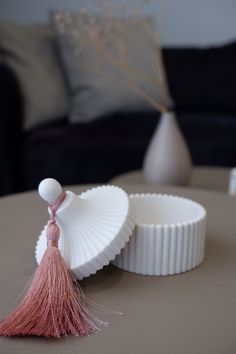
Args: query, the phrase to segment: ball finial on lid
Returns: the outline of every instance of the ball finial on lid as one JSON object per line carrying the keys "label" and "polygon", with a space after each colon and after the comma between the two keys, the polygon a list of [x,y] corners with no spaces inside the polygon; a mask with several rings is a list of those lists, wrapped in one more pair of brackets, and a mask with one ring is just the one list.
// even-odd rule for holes
{"label": "ball finial on lid", "polygon": [[52,178],[47,178],[43,180],[42,180],[38,188],[39,195],[40,195],[42,199],[46,200],[49,204],[53,203],[58,199],[62,192],[62,188],[59,182],[56,180]]}

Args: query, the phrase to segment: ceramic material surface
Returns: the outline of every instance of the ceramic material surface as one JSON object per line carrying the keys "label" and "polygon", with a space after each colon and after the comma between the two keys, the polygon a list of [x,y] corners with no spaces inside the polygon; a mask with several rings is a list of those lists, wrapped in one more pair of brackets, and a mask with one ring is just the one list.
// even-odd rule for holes
{"label": "ceramic material surface", "polygon": [[130,241],[122,251],[116,258],[113,263],[118,267],[131,272],[149,275],[166,275],[175,274],[189,270],[195,267],[201,263],[204,257],[206,210],[199,204],[193,201],[183,198],[174,196],[157,194],[138,194],[130,196],[130,201],[131,207],[136,215],[136,227]]}
{"label": "ceramic material surface", "polygon": [[[129,199],[126,193],[120,188],[112,186],[100,186],[87,191],[78,196],[67,190],[67,195],[65,200],[57,211],[57,222],[61,232],[59,242],[59,247],[68,266],[73,272],[76,277],[80,279],[94,273],[115,258],[128,241],[134,227],[134,218],[129,203]],[[36,259],[39,264],[46,248],[46,225],[40,235],[36,247]]]}
{"label": "ceramic material surface", "polygon": [[230,170],[229,182],[228,187],[228,194],[232,196],[236,196],[236,169],[235,167]]}
{"label": "ceramic material surface", "polygon": [[161,184],[184,185],[188,185],[190,181],[192,166],[192,162],[189,150],[182,133],[179,127],[174,113],[170,112],[166,112],[161,115],[159,123],[152,137],[145,155],[143,164],[144,176],[145,182],[149,184]]}

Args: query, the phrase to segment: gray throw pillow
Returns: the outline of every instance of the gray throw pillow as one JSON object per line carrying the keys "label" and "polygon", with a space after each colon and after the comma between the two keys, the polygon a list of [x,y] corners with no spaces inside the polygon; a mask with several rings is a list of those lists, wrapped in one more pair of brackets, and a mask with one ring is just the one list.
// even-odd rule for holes
{"label": "gray throw pillow", "polygon": [[59,11],[52,14],[52,21],[57,34],[59,47],[67,76],[71,96],[70,117],[70,122],[89,122],[108,114],[116,112],[144,111],[153,110],[156,103],[160,104],[166,108],[171,104],[160,48],[154,35],[154,24],[150,19],[116,18],[118,17],[109,18],[77,13]]}
{"label": "gray throw pillow", "polygon": [[3,60],[10,66],[17,76],[22,89],[24,101],[24,128],[27,130],[45,122],[53,121],[65,115],[68,111],[68,98],[62,71],[56,51],[55,36],[51,28],[47,25],[33,25],[27,26],[6,22],[0,22],[0,48],[3,56]]}

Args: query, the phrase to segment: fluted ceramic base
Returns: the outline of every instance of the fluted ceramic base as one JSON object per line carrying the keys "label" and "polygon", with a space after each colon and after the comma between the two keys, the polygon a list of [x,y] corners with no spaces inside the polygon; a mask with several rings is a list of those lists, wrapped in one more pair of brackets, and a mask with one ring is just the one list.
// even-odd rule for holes
{"label": "fluted ceramic base", "polygon": [[116,258],[113,263],[118,267],[131,272],[147,275],[167,275],[181,273],[190,270],[200,264],[204,257],[206,210],[199,204],[187,199],[174,196],[149,194],[130,195],[130,203],[136,215],[136,227],[130,241]]}

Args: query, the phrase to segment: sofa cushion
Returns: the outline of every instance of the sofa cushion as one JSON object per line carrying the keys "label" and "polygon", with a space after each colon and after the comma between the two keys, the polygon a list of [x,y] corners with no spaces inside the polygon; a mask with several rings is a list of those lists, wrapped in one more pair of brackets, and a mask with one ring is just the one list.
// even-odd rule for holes
{"label": "sofa cushion", "polygon": [[2,59],[15,72],[19,81],[22,90],[24,106],[24,119],[23,124],[25,129],[29,129],[46,122],[52,121],[66,114],[68,109],[67,94],[62,70],[57,56],[55,41],[53,32],[48,25],[32,25],[26,26],[18,24],[6,22],[0,22],[0,52]]}
{"label": "sofa cushion", "polygon": [[[71,94],[71,101],[70,122],[88,122],[116,112],[148,111],[154,110],[151,100],[165,107],[169,106],[171,101],[168,91],[161,55],[160,44],[153,35],[154,27],[153,22],[149,19],[138,20],[134,18],[121,19],[116,17],[85,15],[67,12],[57,12],[52,15],[54,25],[58,36],[58,43],[67,76]],[[152,97],[149,101],[145,96]]]}

